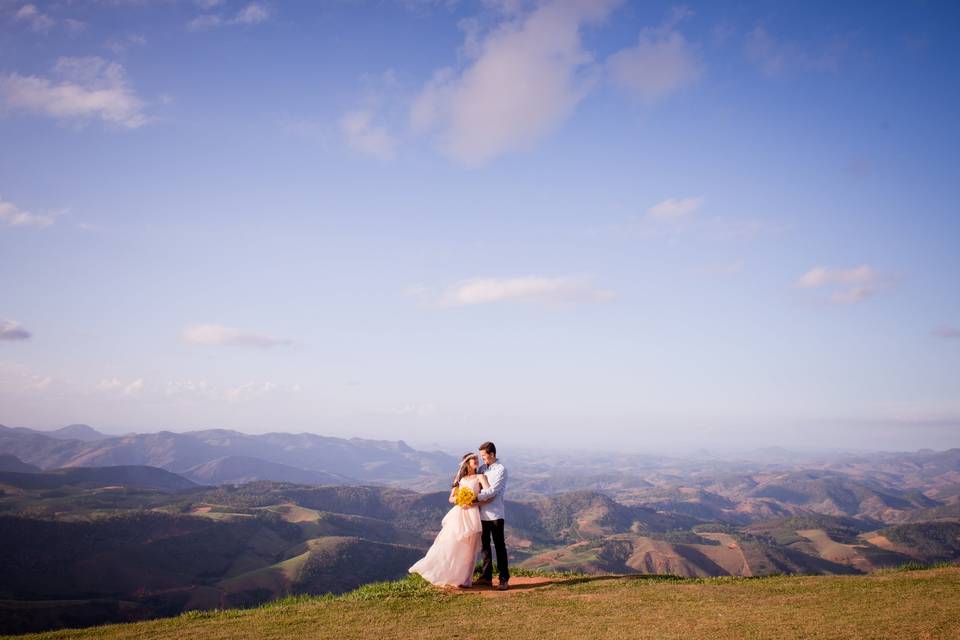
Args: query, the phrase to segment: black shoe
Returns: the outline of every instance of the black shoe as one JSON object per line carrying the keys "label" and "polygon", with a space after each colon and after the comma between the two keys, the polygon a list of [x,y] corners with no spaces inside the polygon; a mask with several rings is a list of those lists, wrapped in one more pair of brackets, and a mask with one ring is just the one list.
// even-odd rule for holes
{"label": "black shoe", "polygon": [[501,591],[505,591],[508,590],[508,581],[500,581],[498,585],[497,590]]}
{"label": "black shoe", "polygon": [[473,581],[473,584],[477,586],[492,586],[492,578],[480,578]]}

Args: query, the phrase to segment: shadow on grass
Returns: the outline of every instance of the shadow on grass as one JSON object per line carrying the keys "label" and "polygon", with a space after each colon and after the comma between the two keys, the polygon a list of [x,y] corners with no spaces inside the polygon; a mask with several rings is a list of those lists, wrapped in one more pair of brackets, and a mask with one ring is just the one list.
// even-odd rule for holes
{"label": "shadow on grass", "polygon": [[637,583],[652,583],[705,584],[762,580],[767,579],[784,577],[788,574],[776,573],[762,576],[715,576],[693,577],[670,574],[612,574],[579,576],[554,580],[552,584],[563,585],[575,585],[606,581],[621,581]]}

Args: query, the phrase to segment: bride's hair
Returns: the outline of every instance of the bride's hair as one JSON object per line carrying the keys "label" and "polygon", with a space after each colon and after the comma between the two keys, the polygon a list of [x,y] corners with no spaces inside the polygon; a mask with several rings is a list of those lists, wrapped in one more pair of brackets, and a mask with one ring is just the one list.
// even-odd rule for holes
{"label": "bride's hair", "polygon": [[461,463],[456,476],[451,487],[457,487],[461,479],[467,475],[469,471],[469,462],[471,458],[477,459],[477,454],[472,452],[462,455]]}

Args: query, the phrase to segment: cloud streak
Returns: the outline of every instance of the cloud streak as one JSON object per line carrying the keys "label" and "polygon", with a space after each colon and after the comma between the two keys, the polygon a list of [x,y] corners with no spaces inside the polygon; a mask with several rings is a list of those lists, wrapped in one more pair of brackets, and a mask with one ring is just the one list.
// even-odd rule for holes
{"label": "cloud streak", "polygon": [[0,340],[5,341],[15,341],[26,340],[30,338],[32,334],[16,322],[9,320],[4,320],[0,319]]}
{"label": "cloud streak", "polygon": [[815,289],[827,287],[832,287],[836,290],[830,296],[830,301],[841,304],[847,304],[859,302],[874,296],[879,290],[889,285],[889,281],[873,268],[867,265],[861,265],[856,267],[844,269],[819,266],[812,269],[803,274],[796,282],[797,287],[809,289]]}
{"label": "cloud streak", "polygon": [[211,346],[233,346],[257,348],[268,348],[291,344],[291,340],[281,339],[267,334],[214,324],[201,324],[187,327],[183,332],[182,337],[187,343]]}
{"label": "cloud streak", "polygon": [[357,152],[383,160],[388,160],[394,157],[396,144],[394,139],[387,129],[374,123],[374,113],[366,108],[349,111],[342,116],[339,123],[341,134],[347,146]]}
{"label": "cloud streak", "polygon": [[51,214],[35,214],[21,209],[14,204],[0,198],[0,224],[11,227],[21,227],[32,226],[44,228],[53,225],[55,221],[55,216]]}
{"label": "cloud streak", "polygon": [[128,84],[123,66],[95,56],[78,58],[60,57],[54,66],[54,79],[37,76],[23,76],[13,72],[0,77],[0,104],[8,110],[44,115],[58,120],[82,123],[92,119],[98,119],[108,124],[134,130],[149,121],[144,112],[144,103],[133,91]]}
{"label": "cloud streak", "polygon": [[[194,31],[214,28],[224,26],[250,26],[262,23],[268,20],[271,15],[271,10],[266,4],[254,2],[246,5],[231,17],[220,14],[201,14],[187,23],[187,29]],[[222,3],[218,2],[200,3],[203,8],[211,8]]]}
{"label": "cloud streak", "polygon": [[[552,277],[528,276],[501,278],[476,278],[465,280],[450,288],[434,298],[443,306],[468,306],[504,302],[539,303],[586,303],[610,301],[616,298],[616,292],[596,288],[587,277]],[[427,288],[415,287],[408,292],[419,297],[432,298]]]}
{"label": "cloud streak", "polygon": [[96,390],[100,392],[109,393],[118,392],[122,395],[127,396],[135,396],[140,394],[144,388],[144,382],[143,378],[139,378],[126,383],[117,378],[101,379],[96,386]]}
{"label": "cloud streak", "polygon": [[647,216],[652,219],[659,220],[675,220],[684,219],[690,216],[702,206],[704,198],[700,197],[684,197],[682,198],[669,198],[651,207],[647,211]]}

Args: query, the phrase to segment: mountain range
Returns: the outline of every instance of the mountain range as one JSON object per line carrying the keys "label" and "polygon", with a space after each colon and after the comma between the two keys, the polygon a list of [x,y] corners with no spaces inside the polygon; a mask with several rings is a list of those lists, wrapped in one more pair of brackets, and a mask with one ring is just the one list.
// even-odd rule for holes
{"label": "mountain range", "polygon": [[[53,629],[69,616],[85,624],[171,615],[184,610],[256,605],[289,594],[343,592],[368,582],[401,577],[431,542],[447,509],[447,487],[457,459],[444,453],[417,451],[404,443],[280,433],[249,435],[223,429],[109,436],[80,424],[51,432],[0,426],[0,595],[6,616],[21,626],[0,627],[0,631]],[[715,457],[683,459],[654,455],[535,456],[510,458],[507,540],[512,564],[519,569],[591,573],[655,573],[688,576],[753,576],[780,573],[855,574],[908,563],[960,562],[960,448],[946,451],[792,456],[777,450],[772,461]]]}
{"label": "mountain range", "polygon": [[458,461],[446,453],[418,451],[399,441],[333,438],[307,433],[272,433],[253,435],[222,429],[215,429],[178,433],[167,431],[152,433],[109,436],[84,425],[73,425],[52,431],[41,431],[22,427],[12,428],[0,425],[0,453],[13,455],[23,462],[43,469],[129,465],[148,465],[168,470],[205,483],[239,483],[262,479],[317,484],[347,484],[365,482],[403,482],[422,488],[454,472]]}

